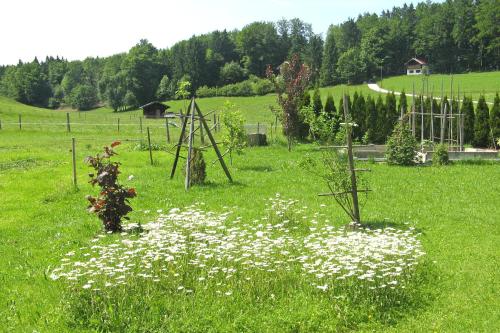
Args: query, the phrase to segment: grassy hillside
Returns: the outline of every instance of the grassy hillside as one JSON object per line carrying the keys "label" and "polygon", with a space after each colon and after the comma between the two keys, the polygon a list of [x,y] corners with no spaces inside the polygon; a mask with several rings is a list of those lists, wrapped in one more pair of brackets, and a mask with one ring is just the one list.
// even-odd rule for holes
{"label": "grassy hillside", "polygon": [[[317,331],[444,332],[477,331],[491,332],[500,330],[498,311],[499,252],[500,232],[496,217],[500,214],[497,202],[500,189],[500,168],[493,164],[459,164],[441,168],[426,167],[404,168],[377,164],[359,163],[359,167],[373,169],[367,176],[373,190],[362,209],[362,217],[375,228],[386,226],[404,229],[411,225],[421,232],[427,272],[418,283],[420,299],[404,300],[404,307],[389,309],[383,322],[370,315],[380,310],[369,308],[352,313],[350,318],[339,317],[329,294],[310,293],[306,290],[290,288],[286,283],[268,290],[278,298],[256,298],[250,303],[236,297],[228,303],[201,295],[196,299],[163,289],[148,294],[147,300],[138,289],[129,289],[123,304],[135,300],[140,303],[136,314],[125,306],[110,309],[133,327],[151,331],[185,330],[189,327],[204,331],[216,328],[222,331],[277,331],[282,330]],[[97,192],[87,184],[89,168],[82,162],[86,156],[95,153],[115,139],[146,139],[137,124],[138,111],[115,114],[105,108],[88,112],[70,113],[76,123],[71,133],[65,133],[65,113],[28,107],[0,97],[0,118],[15,122],[19,112],[28,120],[60,122],[52,126],[26,125],[21,132],[12,124],[0,131],[0,306],[0,332],[38,331],[43,332],[88,332],[100,325],[100,320],[84,322],[72,300],[81,305],[85,302],[63,284],[48,278],[52,269],[60,264],[65,254],[93,244],[92,239],[101,233],[100,222],[86,211],[85,195]],[[208,184],[185,193],[180,169],[172,181],[168,177],[173,157],[163,151],[153,151],[155,164],[150,166],[148,152],[136,149],[138,142],[126,141],[118,149],[118,159],[122,164],[122,179],[127,185],[136,187],[139,195],[133,202],[132,222],[148,223],[157,217],[156,210],[187,206],[202,201],[208,211],[225,212],[230,206],[245,223],[259,223],[258,219],[265,215],[265,205],[277,192],[286,198],[298,199],[308,218],[298,222],[297,237],[309,236],[314,228],[329,225],[340,226],[347,222],[341,210],[330,200],[316,195],[325,191],[325,185],[303,166],[303,162],[320,155],[315,145],[299,144],[288,154],[284,140],[274,137],[269,147],[247,148],[244,155],[235,156],[231,170],[235,183],[229,184],[218,166],[208,163]],[[243,110],[249,122],[273,120],[267,106],[274,101],[273,95],[256,98],[231,98]],[[74,189],[71,182],[71,137],[76,137],[78,190]],[[153,142],[165,145],[163,122],[151,120],[143,123],[153,127]],[[199,100],[202,110],[218,108],[225,98]],[[117,131],[114,122],[118,116],[128,125]],[[109,122],[109,127],[90,125],[91,121]],[[332,89],[337,104],[342,90]],[[205,160],[214,161],[215,153],[208,151]],[[174,110],[183,106],[181,101],[172,103]],[[109,325],[116,328],[125,323],[119,321]],[[164,305],[167,312],[154,315]],[[130,175],[135,175],[132,181],[125,180]]]}
{"label": "grassy hillside", "polygon": [[[453,92],[455,97],[458,92],[458,87],[460,87],[460,95],[472,96],[474,100],[478,100],[480,95],[484,95],[488,102],[493,102],[495,93],[500,92],[500,71],[495,72],[471,73],[453,75]],[[414,84],[416,93],[419,94],[422,88],[423,80],[425,80],[425,84],[429,89],[429,94],[434,92],[434,96],[441,96],[441,86],[443,85],[444,94],[451,97],[451,83],[452,77],[448,75],[432,74],[429,76],[409,76],[405,75],[384,79],[378,84],[385,89],[395,91],[404,91],[411,94]]]}

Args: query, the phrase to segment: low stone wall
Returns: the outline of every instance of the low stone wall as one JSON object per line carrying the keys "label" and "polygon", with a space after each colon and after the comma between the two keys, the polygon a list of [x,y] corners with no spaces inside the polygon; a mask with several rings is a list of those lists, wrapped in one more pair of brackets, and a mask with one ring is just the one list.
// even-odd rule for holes
{"label": "low stone wall", "polygon": [[[499,156],[499,152],[495,151],[465,151],[463,152],[451,151],[447,153],[451,161],[469,160],[500,160]],[[432,161],[433,150],[426,153],[425,161]]]}

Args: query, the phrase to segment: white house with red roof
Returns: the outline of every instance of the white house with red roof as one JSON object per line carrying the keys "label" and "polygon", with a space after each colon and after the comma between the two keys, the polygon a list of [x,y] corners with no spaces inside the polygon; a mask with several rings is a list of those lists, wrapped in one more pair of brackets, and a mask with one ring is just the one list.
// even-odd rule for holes
{"label": "white house with red roof", "polygon": [[429,67],[427,62],[421,59],[415,58],[413,58],[408,61],[405,64],[407,72],[407,75],[415,75],[428,74],[429,72]]}

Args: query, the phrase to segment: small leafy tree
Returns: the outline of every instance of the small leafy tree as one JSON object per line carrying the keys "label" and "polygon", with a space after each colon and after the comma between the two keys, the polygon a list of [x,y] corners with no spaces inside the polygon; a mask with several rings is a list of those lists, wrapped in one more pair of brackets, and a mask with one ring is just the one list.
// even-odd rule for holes
{"label": "small leafy tree", "polygon": [[[337,151],[328,151],[323,154],[322,162],[323,168],[320,175],[326,183],[333,198],[346,214],[350,217],[352,221],[356,221],[352,193],[353,189],[347,156],[348,155]],[[362,189],[365,194],[369,192],[369,184],[359,172],[356,175],[356,181],[358,189]]]}
{"label": "small leafy tree", "polygon": [[113,149],[121,143],[117,140],[111,144],[111,147],[104,147],[104,152],[95,156],[90,156],[86,158],[86,162],[95,170],[95,173],[88,174],[91,178],[89,182],[93,186],[98,185],[101,189],[99,195],[95,197],[90,195],[85,198],[91,203],[88,208],[89,212],[95,213],[102,222],[106,231],[116,232],[122,230],[121,219],[129,219],[125,216],[133,210],[129,204],[128,199],[136,197],[136,190],[133,188],[126,188],[118,183],[119,168],[120,162],[111,162],[110,158],[116,154]]}
{"label": "small leafy tree", "polygon": [[489,110],[485,100],[484,96],[480,96],[476,109],[475,116],[474,129],[474,133],[473,146],[476,147],[485,148],[491,145],[490,136],[490,127]]}
{"label": "small leafy tree", "polygon": [[246,135],[244,125],[244,119],[240,111],[236,110],[236,106],[228,101],[226,101],[224,106],[221,120],[223,125],[224,131],[222,141],[229,154],[230,159],[230,163],[232,166],[232,153],[235,152],[238,154],[241,154],[245,146],[246,142]]}
{"label": "small leafy tree", "polygon": [[394,129],[392,134],[389,138],[387,142],[387,147],[386,156],[388,164],[397,165],[413,165],[415,159],[417,148],[417,143],[410,130],[405,120],[397,123]]}
{"label": "small leafy tree", "polygon": [[280,78],[277,77],[269,65],[266,71],[266,75],[274,85],[277,94],[278,102],[282,109],[283,113],[281,118],[283,127],[288,140],[288,150],[291,152],[292,140],[300,136],[300,120],[299,113],[301,102],[310,79],[310,70],[306,65],[301,63],[299,55],[295,54],[290,60],[283,63],[280,67]]}
{"label": "small leafy tree", "polygon": [[178,82],[178,88],[175,93],[175,97],[178,99],[187,99],[190,95],[191,84],[189,80],[185,79],[184,79]]}

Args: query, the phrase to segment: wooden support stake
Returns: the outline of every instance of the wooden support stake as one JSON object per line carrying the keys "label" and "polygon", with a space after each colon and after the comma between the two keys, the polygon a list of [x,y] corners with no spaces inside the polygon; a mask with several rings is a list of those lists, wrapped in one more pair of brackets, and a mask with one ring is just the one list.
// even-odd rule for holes
{"label": "wooden support stake", "polygon": [[66,122],[67,132],[71,132],[70,121],[70,117],[69,113],[66,113]]}
{"label": "wooden support stake", "polygon": [[20,113],[18,116],[19,128],[19,130],[22,130],[22,117]]}
{"label": "wooden support stake", "polygon": [[151,165],[153,165],[152,146],[151,148],[151,146],[150,131],[148,126],[147,129],[148,145],[149,150],[150,162]]}
{"label": "wooden support stake", "polygon": [[143,133],[142,118],[143,117],[139,117],[140,133],[142,134]]}
{"label": "wooden support stake", "polygon": [[433,106],[433,102],[434,100],[433,95],[433,91],[432,90],[431,95],[430,118],[431,116],[430,123],[430,141],[433,142],[434,142],[434,123]]}
{"label": "wooden support stake", "polygon": [[120,118],[118,118],[117,121],[117,131],[120,132]]}
{"label": "wooden support stake", "polygon": [[411,122],[411,126],[412,134],[415,138],[416,131],[415,114],[416,103],[415,102],[416,95],[415,97],[415,84],[413,81],[413,94],[412,103]]}
{"label": "wooden support stake", "polygon": [[441,122],[442,126],[441,127],[440,140],[440,144],[444,144],[445,136],[445,131],[447,123],[446,124],[447,109],[447,105],[444,105],[443,110],[444,108],[443,118],[442,116]]}
{"label": "wooden support stake", "polygon": [[230,182],[232,182],[233,181],[228,169],[220,152],[218,148],[217,144],[212,135],[212,134],[209,129],[208,125],[203,117],[203,116],[200,110],[197,105],[193,102],[199,115],[202,122],[202,124],[205,128],[206,129],[207,135],[214,149],[222,167],[226,175]]}
{"label": "wooden support stake", "polygon": [[[184,140],[185,132],[188,118],[186,116],[185,118],[181,118],[182,124],[181,131],[178,142],[176,151],[173,165],[170,178],[172,179],[174,177],[180,153],[180,151],[182,144]],[[188,111],[187,115],[189,115],[189,108]]]}
{"label": "wooden support stake", "polygon": [[194,115],[195,110],[194,107],[195,109],[194,97],[191,101],[190,130],[189,135],[188,148],[188,152],[186,162],[186,171],[185,186],[185,190],[189,190],[191,183],[191,161],[193,157],[192,154],[193,147],[194,131],[195,113]]}
{"label": "wooden support stake", "polygon": [[75,187],[77,187],[77,183],[76,168],[76,142],[75,138],[72,138],[72,157],[73,175],[73,183]]}
{"label": "wooden support stake", "polygon": [[257,134],[260,134],[260,124],[258,121],[257,126]]}
{"label": "wooden support stake", "polygon": [[346,125],[346,132],[347,142],[348,150],[347,148],[349,166],[351,177],[352,196],[353,200],[354,216],[354,221],[352,222],[360,223],[360,214],[359,210],[357,184],[354,163],[352,147],[352,128],[350,124],[351,121],[348,115],[348,105],[345,93],[343,96],[344,114]]}
{"label": "wooden support stake", "polygon": [[166,118],[165,121],[166,133],[167,143],[170,143],[170,136],[169,125],[168,118]]}

